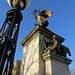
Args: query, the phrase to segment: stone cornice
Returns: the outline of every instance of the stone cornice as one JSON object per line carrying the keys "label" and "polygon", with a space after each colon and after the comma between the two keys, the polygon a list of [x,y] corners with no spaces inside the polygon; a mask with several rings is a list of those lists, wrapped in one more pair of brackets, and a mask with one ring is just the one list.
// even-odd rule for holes
{"label": "stone cornice", "polygon": [[50,59],[51,58],[53,58],[59,60],[68,64],[71,64],[72,60],[68,59],[67,57],[61,56],[57,54],[50,51],[47,52],[42,55],[43,60],[46,61]]}
{"label": "stone cornice", "polygon": [[[56,35],[56,34],[49,30],[49,29],[41,27],[38,25],[31,31],[31,33],[20,43],[23,47],[24,45],[35,33],[39,31],[40,33],[44,33],[51,36]],[[61,44],[65,39],[57,35],[59,40],[60,40]]]}

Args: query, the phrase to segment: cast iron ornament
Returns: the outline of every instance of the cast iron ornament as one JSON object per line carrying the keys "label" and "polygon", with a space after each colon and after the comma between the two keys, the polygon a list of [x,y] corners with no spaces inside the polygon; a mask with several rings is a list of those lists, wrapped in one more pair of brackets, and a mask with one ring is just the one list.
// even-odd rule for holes
{"label": "cast iron ornament", "polygon": [[7,0],[9,4],[13,9],[8,10],[6,14],[6,18],[0,30],[0,75],[12,75],[12,71],[14,59],[14,57],[16,49],[17,42],[19,30],[21,20],[22,22],[23,17],[20,11],[23,10],[28,7],[28,6],[30,2],[30,0]]}

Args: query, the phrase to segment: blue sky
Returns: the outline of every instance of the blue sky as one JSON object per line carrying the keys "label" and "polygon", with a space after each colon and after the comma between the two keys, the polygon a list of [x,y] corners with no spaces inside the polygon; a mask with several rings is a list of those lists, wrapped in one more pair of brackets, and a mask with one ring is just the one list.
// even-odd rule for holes
{"label": "blue sky", "polygon": [[[69,58],[72,60],[73,60],[73,61],[69,67],[70,67],[71,70],[74,66],[75,68],[75,49],[74,51],[75,47],[75,0],[31,0],[30,4],[28,8],[22,11],[23,17],[23,19],[20,26],[20,29],[18,37],[16,52],[15,56],[15,60],[22,60],[23,47],[20,45],[21,41],[35,28],[34,23],[35,25],[35,20],[33,14],[31,13],[33,9],[39,9],[40,11],[45,10],[49,10],[53,12],[53,15],[52,16],[48,18],[49,24],[47,28],[53,32],[66,39],[65,40],[62,44],[63,44],[68,47],[69,47],[72,56],[66,56]],[[10,9],[12,8],[8,5],[7,0],[0,0],[1,1],[0,4],[0,27],[1,27],[6,17],[6,12]]]}

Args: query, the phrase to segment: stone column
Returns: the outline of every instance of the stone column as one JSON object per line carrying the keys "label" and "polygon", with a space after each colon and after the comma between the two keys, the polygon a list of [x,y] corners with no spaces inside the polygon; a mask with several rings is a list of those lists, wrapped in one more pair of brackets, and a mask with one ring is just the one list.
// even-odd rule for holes
{"label": "stone column", "polygon": [[[21,71],[21,75],[57,75],[52,73],[53,71],[54,73],[54,68],[51,67],[52,64],[56,65],[54,64],[56,63],[54,63],[49,60],[45,61],[44,59],[44,55],[42,59],[42,55],[45,53],[43,52],[45,47],[43,42],[42,39],[42,35],[47,41],[52,40],[53,35],[56,35],[56,34],[52,32],[46,28],[41,27],[37,25],[31,32],[21,43],[21,44],[24,48],[23,49],[23,55],[22,60]],[[60,43],[64,41],[64,38],[63,38],[57,35],[59,37],[58,38],[58,39]],[[52,66],[55,67],[57,66]],[[56,68],[55,70],[57,71]],[[60,75],[59,73],[58,75]],[[56,61],[57,63],[57,60]]]}

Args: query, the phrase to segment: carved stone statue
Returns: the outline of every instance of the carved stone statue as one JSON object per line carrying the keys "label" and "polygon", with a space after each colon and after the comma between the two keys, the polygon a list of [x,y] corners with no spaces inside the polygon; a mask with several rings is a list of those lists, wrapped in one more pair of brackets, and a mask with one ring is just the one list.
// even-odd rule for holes
{"label": "carved stone statue", "polygon": [[71,56],[71,54],[68,47],[61,45],[62,44],[58,42],[56,38],[57,38],[55,34],[53,37],[53,40],[48,41],[47,42],[43,36],[42,35],[42,40],[44,44],[45,49],[44,47],[44,53],[50,51],[51,51],[59,55],[67,57],[66,56],[68,52],[69,56]]}

